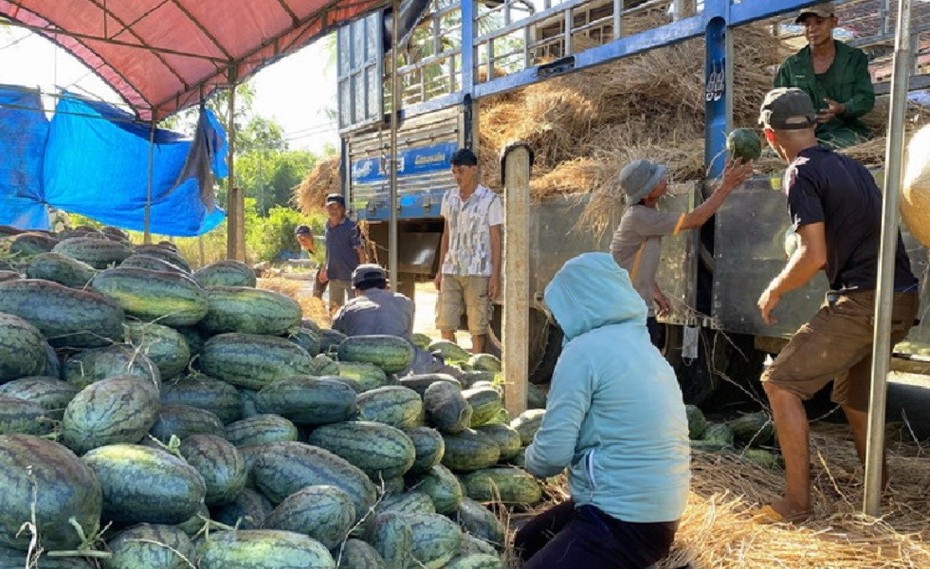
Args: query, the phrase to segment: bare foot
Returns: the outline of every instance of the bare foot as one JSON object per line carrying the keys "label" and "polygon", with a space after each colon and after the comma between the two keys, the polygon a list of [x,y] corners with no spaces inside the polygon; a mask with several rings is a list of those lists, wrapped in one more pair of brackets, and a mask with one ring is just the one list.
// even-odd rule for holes
{"label": "bare foot", "polygon": [[798,507],[793,505],[783,498],[761,508],[755,516],[755,520],[759,523],[800,523],[809,519],[813,511],[809,508]]}

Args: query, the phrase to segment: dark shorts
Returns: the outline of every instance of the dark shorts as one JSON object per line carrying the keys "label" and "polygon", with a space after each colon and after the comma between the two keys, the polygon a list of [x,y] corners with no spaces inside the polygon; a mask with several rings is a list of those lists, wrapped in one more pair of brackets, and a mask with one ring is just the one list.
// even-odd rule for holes
{"label": "dark shorts", "polygon": [[[861,411],[867,411],[870,397],[875,291],[861,291],[840,295],[834,303],[825,302],[811,320],[802,326],[763,374],[761,380],[797,395],[804,400],[809,399],[833,379],[834,383],[831,399],[836,403]],[[891,334],[891,346],[905,338],[914,321],[919,302],[917,292],[894,293]]]}
{"label": "dark shorts", "polygon": [[518,531],[514,538],[514,548],[525,562],[523,569],[646,569],[669,554],[679,522],[639,523],[626,522],[611,517],[594,506],[588,505],[578,507],[570,500],[539,514]]}

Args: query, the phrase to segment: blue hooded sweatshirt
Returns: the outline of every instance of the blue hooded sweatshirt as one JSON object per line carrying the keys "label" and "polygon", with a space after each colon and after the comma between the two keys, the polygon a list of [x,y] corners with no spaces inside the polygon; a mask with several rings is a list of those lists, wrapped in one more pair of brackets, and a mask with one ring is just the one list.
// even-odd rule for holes
{"label": "blue hooded sweatshirt", "polygon": [[608,253],[585,253],[566,262],[545,290],[544,301],[564,332],[566,341],[554,372],[545,416],[532,444],[526,451],[526,469],[535,476],[550,477],[569,467],[570,493],[577,506],[591,504],[616,519],[638,523],[678,521],[686,506],[690,479],[690,456],[686,413],[674,371],[651,343],[646,326],[647,308],[625,272]]}

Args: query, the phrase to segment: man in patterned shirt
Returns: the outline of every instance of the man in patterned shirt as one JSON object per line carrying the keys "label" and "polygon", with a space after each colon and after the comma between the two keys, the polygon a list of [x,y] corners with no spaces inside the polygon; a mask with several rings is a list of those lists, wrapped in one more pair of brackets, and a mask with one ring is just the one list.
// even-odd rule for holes
{"label": "man in patterned shirt", "polygon": [[460,149],[452,156],[452,174],[458,186],[444,194],[441,206],[441,214],[444,219],[444,227],[440,246],[439,269],[434,282],[440,293],[437,301],[436,328],[440,330],[443,339],[453,341],[464,311],[467,318],[473,353],[484,352],[492,307],[491,302],[501,291],[500,277],[502,248],[503,207],[499,196],[479,182],[477,157],[470,149]]}

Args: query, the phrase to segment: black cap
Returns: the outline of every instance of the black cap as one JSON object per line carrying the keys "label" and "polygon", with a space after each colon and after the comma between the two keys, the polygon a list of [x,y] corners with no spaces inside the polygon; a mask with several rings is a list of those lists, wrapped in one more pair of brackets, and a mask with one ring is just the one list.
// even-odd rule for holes
{"label": "black cap", "polygon": [[810,96],[799,88],[783,88],[772,89],[767,93],[760,110],[759,123],[762,127],[781,130],[807,129],[816,125],[816,114]]}
{"label": "black cap", "polygon": [[451,164],[455,166],[478,166],[478,159],[472,150],[463,147],[454,153],[451,158]]}
{"label": "black cap", "polygon": [[333,193],[326,196],[325,205],[328,205],[332,203],[336,203],[344,207],[346,206],[344,197],[341,194]]}
{"label": "black cap", "polygon": [[298,225],[295,229],[295,235],[309,235],[312,233],[310,227],[306,225]]}
{"label": "black cap", "polygon": [[353,272],[351,280],[353,287],[357,288],[361,285],[367,283],[381,281],[387,281],[387,276],[385,270],[380,266],[376,264],[362,264],[357,266]]}

